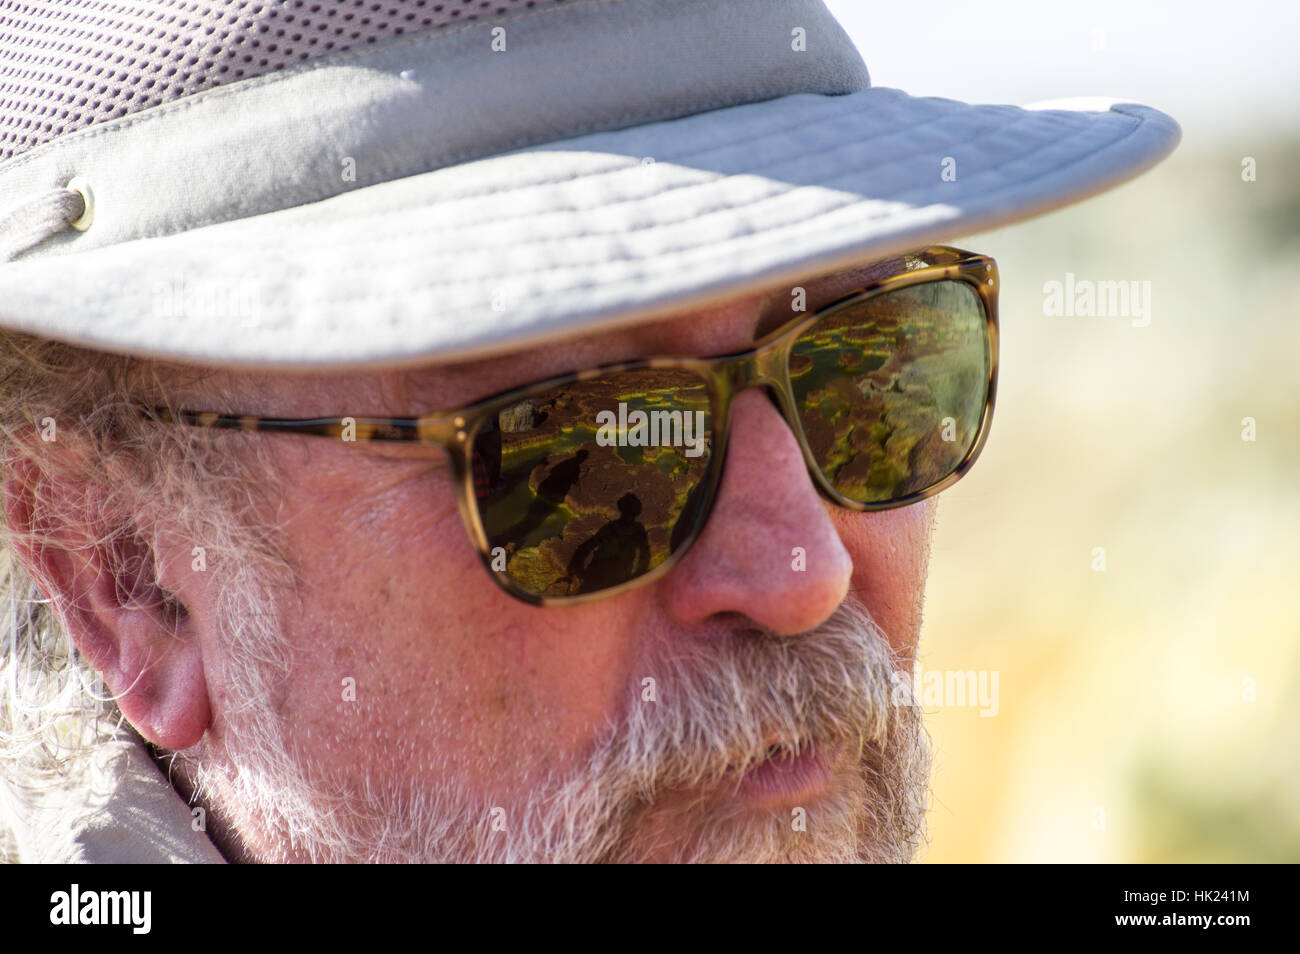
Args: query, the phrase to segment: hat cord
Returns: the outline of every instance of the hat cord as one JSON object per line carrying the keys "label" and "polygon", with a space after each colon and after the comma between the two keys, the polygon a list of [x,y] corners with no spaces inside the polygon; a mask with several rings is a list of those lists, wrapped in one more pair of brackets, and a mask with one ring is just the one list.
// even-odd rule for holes
{"label": "hat cord", "polygon": [[87,210],[86,196],[81,192],[62,188],[47,192],[27,202],[0,213],[0,261],[9,261],[50,237],[70,227],[84,216]]}

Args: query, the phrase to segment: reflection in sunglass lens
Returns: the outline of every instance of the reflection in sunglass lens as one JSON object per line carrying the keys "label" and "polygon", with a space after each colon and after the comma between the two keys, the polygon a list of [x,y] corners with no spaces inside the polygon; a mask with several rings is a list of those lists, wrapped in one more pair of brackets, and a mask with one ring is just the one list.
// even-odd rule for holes
{"label": "reflection in sunglass lens", "polygon": [[843,306],[809,328],[794,343],[790,360],[790,375],[804,433],[816,463],[831,485],[846,498],[863,503],[887,502],[929,489],[956,471],[977,439],[987,395],[991,356],[986,317],[980,296],[967,281],[941,280],[907,287]]}
{"label": "reflection in sunglass lens", "polygon": [[692,535],[702,508],[712,450],[712,420],[706,383],[694,373],[676,369],[642,369],[617,372],[535,393],[500,410],[476,431],[471,455],[475,496],[496,571],[506,573],[517,587],[537,597],[560,597],[600,591],[637,578],[662,563]]}

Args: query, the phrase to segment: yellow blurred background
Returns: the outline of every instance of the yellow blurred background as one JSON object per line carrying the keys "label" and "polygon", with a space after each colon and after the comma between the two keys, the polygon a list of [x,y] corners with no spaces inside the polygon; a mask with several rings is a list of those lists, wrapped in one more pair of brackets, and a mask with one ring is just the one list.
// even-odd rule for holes
{"label": "yellow blurred background", "polygon": [[[1293,0],[1265,0],[1233,10],[1211,0],[1092,0],[1084,6],[1027,0],[958,2],[920,11],[915,6],[826,0],[861,51],[875,85],[972,102],[1024,104],[1063,97],[1101,95],[1162,108],[1184,127],[1183,144],[1165,163],[1121,188],[1044,217],[979,236],[951,236],[957,245],[993,255],[1000,264],[1002,345],[999,399],[988,445],[975,468],[940,500],[920,663],[926,671],[999,671],[998,713],[981,718],[979,706],[926,707],[936,750],[928,861],[1239,862],[1300,861],[1300,130],[1300,59],[1294,52],[1300,8]],[[1151,322],[1144,328],[1125,318],[1048,317],[1043,285],[1065,281],[1068,272],[1077,280],[1151,282]],[[1255,419],[1255,441],[1243,441],[1243,418]],[[1242,180],[1245,158],[1254,159],[1255,182]],[[1094,548],[1104,548],[1106,570],[1094,570]]]}
{"label": "yellow blurred background", "polygon": [[[966,478],[943,496],[934,546],[921,663],[926,669],[999,671],[999,712],[982,718],[977,707],[927,707],[935,748],[931,841],[920,857],[930,862],[993,861],[1187,862],[1300,861],[1300,337],[1300,142],[1257,140],[1250,147],[1181,149],[1155,171],[1101,197],[1032,221],[958,242],[997,258],[1002,278],[1000,387],[992,431],[982,458]],[[1043,285],[1069,273],[1077,280],[1151,282],[1151,324],[1115,317],[1047,317]],[[1254,158],[1256,181],[1243,181],[1243,157]],[[1245,418],[1255,419],[1255,441],[1243,440]],[[1104,548],[1105,570],[1094,569],[1096,547]]]}

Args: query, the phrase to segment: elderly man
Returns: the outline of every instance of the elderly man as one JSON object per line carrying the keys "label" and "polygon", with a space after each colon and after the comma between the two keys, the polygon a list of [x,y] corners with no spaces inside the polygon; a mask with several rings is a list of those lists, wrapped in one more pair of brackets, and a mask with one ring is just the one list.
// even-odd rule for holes
{"label": "elderly man", "polygon": [[0,15],[0,294],[5,582],[1,843],[14,860],[353,861],[907,861],[923,833],[928,760],[917,709],[899,688],[916,650],[935,496],[972,466],[989,431],[996,379],[998,274],[992,258],[937,243],[1076,201],[1146,170],[1175,147],[1179,128],[1164,114],[1132,103],[1034,110],[917,98],[871,85],[858,53],[817,0],[495,0],[491,2],[82,2]]}

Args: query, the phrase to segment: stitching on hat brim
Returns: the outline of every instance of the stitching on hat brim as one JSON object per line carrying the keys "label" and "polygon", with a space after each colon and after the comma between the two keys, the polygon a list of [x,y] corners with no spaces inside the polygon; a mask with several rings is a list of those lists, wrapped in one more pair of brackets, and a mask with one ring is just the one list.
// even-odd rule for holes
{"label": "stitching on hat brim", "polygon": [[[786,199],[799,188],[819,188],[834,189],[843,179],[862,175],[896,164],[910,161],[922,153],[911,153],[903,155],[884,157],[881,162],[852,168],[815,184],[795,187],[744,205],[722,205],[693,210],[686,218],[607,231],[593,231],[564,235],[559,241],[627,234],[658,229],[680,228],[683,224],[715,213],[759,208],[765,201]],[[513,221],[555,214],[590,212],[603,212],[625,204],[632,204],[692,190],[707,190],[715,186],[719,179],[676,186],[647,197],[614,201],[583,210],[572,207],[559,207],[528,215],[494,218],[490,224],[496,226],[507,225]],[[998,192],[1021,185],[1086,160],[1105,150],[1112,148],[1139,130],[1145,121],[1137,117],[1128,117],[1133,121],[1122,135],[1108,140],[1096,148],[1073,159],[1065,166],[1054,166],[1029,180],[1018,180]],[[1096,132],[1100,127],[1094,124],[1074,129],[1075,135],[1051,140],[1012,158],[1011,162],[1027,161],[1042,151],[1074,141],[1091,132]],[[972,146],[990,136],[999,135],[1024,122],[1034,122],[1043,114],[1025,110],[1023,115],[1015,116],[1012,122],[987,129],[974,139],[960,141],[962,146]],[[455,232],[465,227],[463,223],[449,225],[418,225],[393,236],[394,241],[404,241],[413,236]],[[541,188],[626,172],[629,167],[624,166],[617,169],[533,183],[526,188]],[[335,246],[333,241],[307,233],[296,240],[296,251]],[[510,186],[459,196],[452,201],[459,204],[473,202],[487,195],[507,195],[513,190]],[[905,202],[926,187],[919,187],[899,194],[867,198],[871,202]],[[784,223],[786,228],[860,203],[862,198],[854,198],[830,210],[821,210],[805,219]],[[733,175],[759,176],[774,165],[797,161],[797,157],[785,157],[780,162],[746,169]],[[558,240],[553,237],[540,237],[532,239],[521,238],[515,241],[521,246],[532,244],[551,244]],[[836,151],[860,145],[862,140],[850,138],[830,151]],[[458,249],[466,251],[488,251],[492,246],[468,246],[458,243]],[[1004,170],[999,166],[976,173],[974,177],[988,177]],[[390,213],[364,213],[359,220],[384,218]],[[928,125],[949,117],[943,116],[915,124],[909,130]],[[481,280],[481,278],[446,282],[447,287]],[[341,269],[367,269],[374,266],[340,264]],[[213,229],[236,225],[232,222],[207,227]],[[761,137],[746,142],[757,142],[770,135],[766,133]],[[236,220],[250,223],[255,219]],[[702,246],[682,246],[682,249]],[[399,246],[395,254],[402,254]],[[827,154],[823,148],[818,154]]]}
{"label": "stitching on hat brim", "polygon": [[[987,195],[996,196],[1024,187],[1040,179],[1088,161],[1103,152],[1116,147],[1148,125],[1150,120],[1134,117],[1138,122],[1123,135],[1060,166],[1054,165],[1027,179],[1018,179]],[[852,200],[830,209],[824,209],[804,218],[786,222],[773,228],[754,231],[736,237],[735,241],[754,235],[777,236],[784,232],[804,228],[818,219],[841,213],[857,204],[865,204],[858,200]],[[410,294],[410,285],[398,290],[371,289],[361,293],[349,293],[334,289],[330,289],[329,300],[334,301],[381,301]],[[589,263],[573,265],[557,265],[511,273],[515,275],[542,275],[577,271],[591,268]],[[659,251],[655,259],[689,252],[721,248],[720,243],[685,244]],[[482,283],[483,279],[479,277],[420,283],[422,287],[433,290]],[[625,275],[612,282],[591,282],[569,286],[566,291],[571,292],[595,289],[627,281],[630,277]],[[373,263],[358,263],[354,265],[334,262],[331,266],[331,273],[373,270]],[[753,205],[719,207],[711,211],[740,211]],[[887,213],[866,217],[867,221],[875,220],[884,221],[893,216]],[[471,313],[479,309],[448,309],[447,314]],[[1016,157],[1014,161],[1022,161],[1047,146]],[[949,223],[953,229],[962,228],[962,220],[960,216]],[[893,202],[902,201],[897,196],[868,201]],[[657,227],[681,229],[681,222]],[[980,222],[987,218],[987,214],[981,214],[970,218]],[[615,233],[592,233],[584,237],[619,234]],[[909,211],[920,211],[928,206],[919,206]],[[852,170],[844,175],[855,174],[861,170]],[[1059,204],[1068,204],[1071,200],[1067,198]],[[731,242],[726,244],[729,252]]]}

